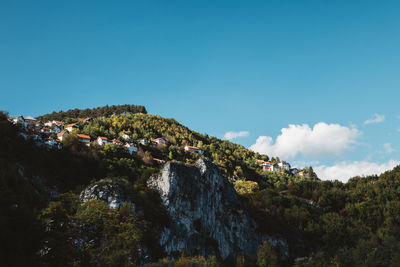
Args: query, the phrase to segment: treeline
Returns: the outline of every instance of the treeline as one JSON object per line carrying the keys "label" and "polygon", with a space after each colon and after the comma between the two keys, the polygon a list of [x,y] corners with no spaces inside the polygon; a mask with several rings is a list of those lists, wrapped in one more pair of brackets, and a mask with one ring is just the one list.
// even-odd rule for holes
{"label": "treeline", "polygon": [[117,115],[127,113],[142,113],[147,114],[147,110],[144,106],[136,105],[132,105],[127,104],[123,105],[114,105],[108,106],[108,105],[101,107],[82,109],[72,109],[65,111],[54,112],[37,117],[38,120],[44,121],[53,120],[64,121],[68,118],[71,119],[92,117],[91,118],[103,117],[108,117],[114,114]]}

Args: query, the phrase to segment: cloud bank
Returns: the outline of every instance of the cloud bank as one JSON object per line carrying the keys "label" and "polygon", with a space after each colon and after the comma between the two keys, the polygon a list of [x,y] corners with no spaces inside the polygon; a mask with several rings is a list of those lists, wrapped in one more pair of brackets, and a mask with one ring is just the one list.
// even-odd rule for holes
{"label": "cloud bank", "polygon": [[230,140],[240,137],[244,137],[249,136],[250,133],[247,131],[233,132],[235,131],[229,131],[224,134],[224,139],[229,140]]}
{"label": "cloud bank", "polygon": [[340,156],[346,151],[352,149],[357,139],[362,133],[353,127],[349,128],[338,124],[329,124],[322,122],[318,122],[312,129],[308,124],[296,125],[291,124],[288,128],[281,129],[281,133],[274,142],[272,137],[266,136],[259,136],[256,141],[256,143],[250,146],[250,150],[271,156],[278,156],[282,158],[287,158],[294,157],[299,154],[306,157],[312,157],[319,158],[321,157]]}
{"label": "cloud bank", "polygon": [[392,169],[396,166],[400,164],[400,161],[391,160],[387,162],[380,164],[372,162],[365,161],[345,162],[340,162],[335,165],[331,166],[326,166],[324,165],[313,167],[313,169],[317,174],[320,179],[325,180],[339,180],[343,182],[347,182],[349,178],[356,176],[371,175],[376,174],[378,175],[388,170]]}
{"label": "cloud bank", "polygon": [[383,115],[378,114],[374,114],[373,117],[365,121],[364,122],[363,124],[365,125],[375,123],[380,123],[384,121],[385,120],[385,116]]}

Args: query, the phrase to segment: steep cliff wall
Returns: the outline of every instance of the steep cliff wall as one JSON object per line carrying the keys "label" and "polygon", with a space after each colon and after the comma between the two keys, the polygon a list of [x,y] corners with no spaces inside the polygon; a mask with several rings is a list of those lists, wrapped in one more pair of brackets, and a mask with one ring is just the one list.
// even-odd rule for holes
{"label": "steep cliff wall", "polygon": [[205,256],[218,255],[224,259],[230,255],[234,256],[240,253],[255,253],[261,241],[267,239],[281,251],[282,256],[287,256],[287,245],[284,240],[261,235],[256,231],[257,225],[244,211],[234,189],[227,179],[221,176],[216,165],[205,159],[200,159],[193,165],[187,165],[176,162],[170,162],[166,163],[159,175],[151,178],[148,183],[150,187],[158,191],[171,218],[171,225],[163,230],[160,241],[169,256],[173,256],[175,252],[185,251],[191,254]]}

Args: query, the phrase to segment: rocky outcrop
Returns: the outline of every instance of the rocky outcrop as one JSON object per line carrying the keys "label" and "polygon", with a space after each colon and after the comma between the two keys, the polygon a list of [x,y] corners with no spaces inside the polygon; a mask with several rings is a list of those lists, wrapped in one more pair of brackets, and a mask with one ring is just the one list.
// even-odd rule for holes
{"label": "rocky outcrop", "polygon": [[260,234],[256,231],[257,225],[247,214],[242,207],[234,189],[227,179],[221,176],[216,165],[205,159],[201,158],[193,165],[187,165],[177,162],[167,162],[158,176],[150,178],[148,185],[159,193],[171,219],[170,227],[164,229],[161,234],[160,243],[164,247],[167,254],[171,257],[177,252],[185,251],[190,254],[206,256],[217,255],[224,259],[231,255],[234,256],[240,253],[251,254],[256,253],[258,246],[263,240],[267,240],[272,244],[280,248],[282,254],[287,254],[287,245],[285,240],[271,237]]}
{"label": "rocky outcrop", "polygon": [[114,182],[110,179],[103,179],[90,185],[83,190],[80,195],[80,201],[85,202],[91,200],[102,200],[106,202],[110,208],[119,208],[122,203],[129,200],[120,185],[116,182]]}

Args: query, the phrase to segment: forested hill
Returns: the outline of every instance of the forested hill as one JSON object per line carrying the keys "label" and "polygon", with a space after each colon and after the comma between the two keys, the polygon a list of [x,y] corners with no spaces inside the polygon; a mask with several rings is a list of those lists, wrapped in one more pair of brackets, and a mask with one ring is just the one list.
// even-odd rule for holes
{"label": "forested hill", "polygon": [[[150,114],[126,112],[114,112],[87,120],[79,114],[64,118],[63,122],[70,121],[73,125],[60,126],[58,121],[55,126],[26,126],[18,122],[14,125],[6,115],[0,112],[0,233],[2,260],[6,266],[133,266],[141,264],[144,258],[153,262],[152,266],[240,266],[400,266],[400,166],[379,176],[355,177],[345,184],[337,181],[321,181],[315,177],[311,167],[304,170],[309,176],[295,175],[283,169],[272,171],[263,169],[260,163],[283,163],[280,159],[258,154],[236,144],[193,131],[174,120]],[[159,195],[148,187],[149,178],[160,172],[165,162],[170,161],[188,163],[195,163],[201,156],[215,163],[237,193],[243,209],[258,225],[257,231],[262,235],[278,236],[287,241],[289,254],[286,258],[280,257],[273,246],[267,242],[260,245],[257,253],[249,255],[236,254],[224,260],[217,255],[208,259],[185,254],[184,248],[174,254],[175,261],[162,259],[167,256],[159,242],[161,230],[172,224]],[[107,204],[108,198],[99,198],[84,202],[81,192],[87,191],[89,196],[96,194],[95,188],[107,188],[101,194],[111,190],[110,196],[123,204],[111,207]],[[60,144],[54,141],[59,136],[51,130],[65,127]],[[215,240],[206,240],[209,245],[215,246]],[[202,224],[195,224],[196,228],[201,230]],[[132,144],[137,150],[128,150]]]}
{"label": "forested hill", "polygon": [[116,105],[106,106],[94,108],[88,109],[90,108],[82,109],[72,109],[65,111],[54,112],[40,116],[36,119],[43,121],[53,120],[64,121],[70,118],[84,118],[91,117],[95,118],[96,117],[109,116],[113,114],[132,113],[141,113],[146,114],[147,112],[145,106],[136,105],[132,105],[126,104],[124,105]]}

